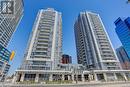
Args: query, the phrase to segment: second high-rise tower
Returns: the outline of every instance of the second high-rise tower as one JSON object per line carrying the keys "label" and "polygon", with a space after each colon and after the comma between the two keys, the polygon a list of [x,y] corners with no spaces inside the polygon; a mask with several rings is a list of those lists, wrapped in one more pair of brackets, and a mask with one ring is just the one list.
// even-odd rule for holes
{"label": "second high-rise tower", "polygon": [[105,30],[104,26],[100,17],[98,14],[90,12],[81,12],[79,16],[78,17],[77,21],[75,23],[75,35],[76,43],[77,53],[78,63],[86,66],[87,70],[116,70],[120,69],[120,65],[119,61],[118,61],[116,56],[109,39]]}

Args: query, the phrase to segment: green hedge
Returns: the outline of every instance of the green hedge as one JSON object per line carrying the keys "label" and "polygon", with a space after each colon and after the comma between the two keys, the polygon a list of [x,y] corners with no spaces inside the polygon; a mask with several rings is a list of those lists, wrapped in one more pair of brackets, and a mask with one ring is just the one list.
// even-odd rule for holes
{"label": "green hedge", "polygon": [[[62,81],[58,80],[60,81],[45,81],[45,84],[68,84],[73,82],[68,80]],[[38,84],[38,82],[32,81],[25,81],[21,82],[18,82],[18,84]]]}
{"label": "green hedge", "polygon": [[17,82],[20,84],[37,84],[39,82],[31,81],[25,81],[21,82]]}
{"label": "green hedge", "polygon": [[65,80],[67,81],[46,81],[46,84],[65,84],[72,83],[72,81]]}

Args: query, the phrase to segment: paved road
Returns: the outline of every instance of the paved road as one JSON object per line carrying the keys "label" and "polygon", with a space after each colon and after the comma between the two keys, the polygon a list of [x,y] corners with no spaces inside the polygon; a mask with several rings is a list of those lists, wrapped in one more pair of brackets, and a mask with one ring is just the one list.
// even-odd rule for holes
{"label": "paved road", "polygon": [[130,87],[130,82],[117,82],[115,83],[86,83],[82,84],[84,83],[80,84],[74,84],[66,85],[68,84],[64,85],[66,84],[62,85],[47,85],[41,84],[43,85],[39,84],[31,85],[30,84],[26,85],[28,84],[19,84],[21,85],[17,84],[18,85],[14,84],[2,84],[4,85],[0,84],[0,87]]}

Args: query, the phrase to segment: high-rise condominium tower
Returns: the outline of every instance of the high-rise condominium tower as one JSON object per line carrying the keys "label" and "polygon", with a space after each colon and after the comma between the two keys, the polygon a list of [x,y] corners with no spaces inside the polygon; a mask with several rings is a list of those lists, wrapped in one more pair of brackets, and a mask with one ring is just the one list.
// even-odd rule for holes
{"label": "high-rise condominium tower", "polygon": [[43,9],[39,11],[33,27],[33,30],[29,41],[27,50],[25,55],[25,59],[23,64],[27,67],[25,68],[30,67],[27,69],[38,70],[47,70],[56,69],[58,64],[60,63],[62,46],[62,24],[61,13],[58,12],[51,8],[47,8],[49,9],[43,10]]}
{"label": "high-rise condominium tower", "polygon": [[[43,10],[43,9],[39,11],[35,21],[31,35],[29,41],[25,55],[25,57],[22,65],[20,69],[21,70],[17,70],[18,73],[21,72],[23,73],[19,75],[21,77],[17,77],[17,80],[23,81],[24,80],[31,80],[35,79],[37,73],[44,73],[44,71],[47,71],[56,70],[58,65],[59,64],[61,59],[62,41],[62,22],[61,13],[54,10],[55,9],[50,8]],[[43,75],[38,77],[41,78],[45,76],[44,80],[45,79],[49,79],[48,74],[40,74]]]}
{"label": "high-rise condominium tower", "polygon": [[62,26],[61,13],[58,12],[51,8],[47,8],[49,9],[43,10],[43,9],[39,11],[33,27],[33,30],[29,41],[27,50],[25,55],[25,59],[22,68],[26,62],[27,65],[24,66],[27,67],[23,69],[26,69],[28,66],[28,69],[46,70],[56,69],[57,65],[58,64],[60,63],[61,55],[62,39],[62,32],[61,28]]}
{"label": "high-rise condominium tower", "polygon": [[[13,14],[6,15],[1,13],[0,16],[0,44],[5,47],[7,47],[8,44],[11,38],[11,37],[15,31],[17,26],[18,26],[19,23],[22,17],[23,13],[23,0],[10,0],[8,1],[13,1],[14,3],[13,7],[14,5],[14,10]],[[4,2],[5,1],[6,3],[7,0],[0,0],[0,2],[3,1]],[[14,16],[9,16],[12,15]]]}
{"label": "high-rise condominium tower", "polygon": [[[4,81],[5,78],[8,72],[10,67],[9,63],[9,59],[11,54],[6,47],[7,47],[8,44],[11,38],[11,37],[15,31],[17,26],[18,26],[19,23],[23,15],[23,9],[24,11],[23,6],[23,1],[21,0],[0,0],[0,2],[1,6],[0,4],[1,9],[0,11],[1,11],[0,14],[0,81]],[[8,2],[13,2],[14,5],[13,5],[14,10],[13,14],[2,14],[1,12],[3,11],[2,8],[2,3],[6,3]],[[14,16],[9,16],[12,15]]]}
{"label": "high-rise condominium tower", "polygon": [[76,21],[75,24],[74,29],[75,27],[75,35],[76,43],[77,53],[78,63],[81,64],[85,65],[88,70],[111,70],[120,69],[120,64],[118,59],[117,58],[113,49],[110,41],[108,36],[107,35],[107,31],[106,33],[105,28],[99,15],[99,14],[94,13],[90,12],[81,12]]}

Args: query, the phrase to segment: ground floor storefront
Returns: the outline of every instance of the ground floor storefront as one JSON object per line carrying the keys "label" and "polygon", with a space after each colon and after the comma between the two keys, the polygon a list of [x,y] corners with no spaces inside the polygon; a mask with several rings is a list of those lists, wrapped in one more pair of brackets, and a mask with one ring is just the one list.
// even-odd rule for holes
{"label": "ground floor storefront", "polygon": [[126,70],[112,70],[110,71],[106,70],[102,70],[86,71],[79,72],[65,71],[58,70],[52,71],[44,71],[40,70],[42,71],[28,70],[20,70],[16,71],[16,73],[13,79],[13,83],[18,82],[28,82],[26,81],[35,82],[41,82],[56,81],[64,81],[77,82],[75,83],[79,82],[83,82],[98,81],[106,82],[111,81],[129,81],[130,79],[130,71]]}

